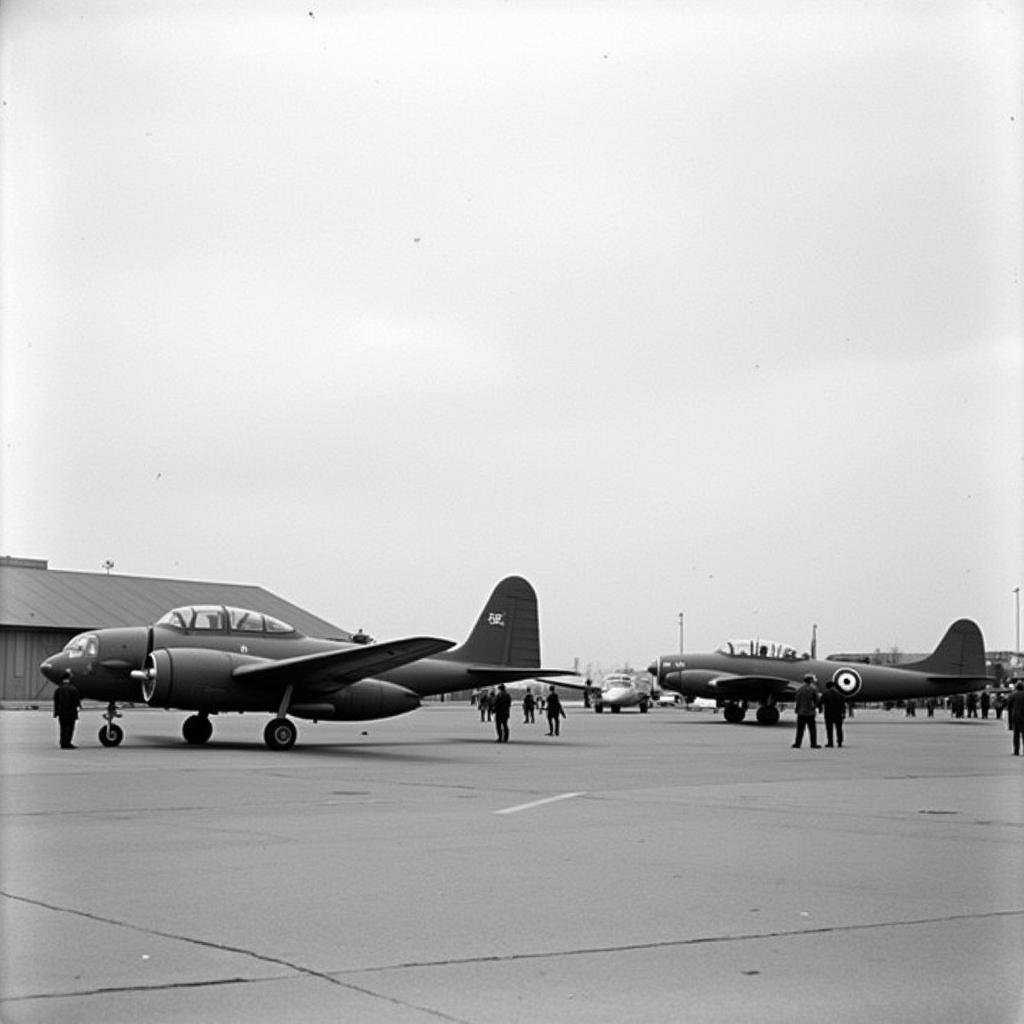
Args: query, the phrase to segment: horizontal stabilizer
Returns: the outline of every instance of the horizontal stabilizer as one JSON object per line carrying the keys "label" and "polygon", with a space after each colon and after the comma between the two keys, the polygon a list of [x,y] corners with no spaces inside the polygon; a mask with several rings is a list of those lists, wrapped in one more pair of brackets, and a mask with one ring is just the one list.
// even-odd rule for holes
{"label": "horizontal stabilizer", "polygon": [[452,641],[428,637],[415,637],[367,645],[360,645],[282,660],[238,666],[232,676],[259,685],[278,685],[294,683],[306,691],[330,691],[370,676],[374,676],[446,650],[454,646]]}
{"label": "horizontal stabilizer", "polygon": [[[483,686],[494,686],[500,683],[508,683],[531,679],[536,679],[540,682],[544,682],[548,677],[579,676],[574,670],[561,670],[537,668],[509,668],[493,666],[471,666],[467,670],[473,681]],[[566,682],[557,684],[580,689],[584,689],[584,684],[577,684]]]}

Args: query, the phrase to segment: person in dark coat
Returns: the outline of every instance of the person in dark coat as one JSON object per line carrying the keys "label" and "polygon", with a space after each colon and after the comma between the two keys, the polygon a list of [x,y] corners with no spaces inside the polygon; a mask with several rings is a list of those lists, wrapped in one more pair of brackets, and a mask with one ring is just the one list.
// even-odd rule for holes
{"label": "person in dark coat", "polygon": [[53,717],[57,718],[59,723],[60,745],[61,749],[74,749],[73,738],[78,716],[81,700],[79,692],[73,683],[70,670],[62,677],[54,694],[53,701]]}
{"label": "person in dark coat", "polygon": [[1018,682],[1007,703],[1008,723],[1012,729],[1013,754],[1019,757],[1021,749],[1021,742],[1024,737],[1024,683]]}
{"label": "person in dark coat", "polygon": [[834,682],[830,680],[826,685],[826,689],[821,700],[823,711],[826,734],[826,747],[832,747],[836,745],[841,748],[844,740],[843,723],[845,715],[845,701],[841,694],[836,688]]}
{"label": "person in dark coat", "polygon": [[497,742],[508,742],[509,736],[509,720],[511,708],[511,698],[506,689],[504,683],[499,683],[497,691],[493,698],[491,709],[497,732]]}
{"label": "person in dark coat", "polygon": [[816,678],[813,674],[809,673],[804,676],[804,682],[798,689],[795,696],[796,732],[793,748],[797,749],[801,747],[804,731],[808,731],[811,748],[818,748],[815,717],[819,698],[819,692],[816,686]]}
{"label": "person in dark coat", "polygon": [[536,702],[533,693],[528,689],[523,698],[522,704],[524,715],[524,724],[534,723],[535,719],[535,708]]}
{"label": "person in dark coat", "polygon": [[559,719],[565,717],[565,713],[560,700],[553,685],[550,688],[546,704],[546,712],[549,729],[547,734],[557,736],[560,734],[559,727]]}

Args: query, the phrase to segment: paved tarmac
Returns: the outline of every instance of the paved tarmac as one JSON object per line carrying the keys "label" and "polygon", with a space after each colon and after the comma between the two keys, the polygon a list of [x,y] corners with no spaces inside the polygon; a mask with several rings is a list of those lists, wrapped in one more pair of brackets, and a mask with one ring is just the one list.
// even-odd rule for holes
{"label": "paved tarmac", "polygon": [[433,705],[398,719],[362,724],[300,724],[299,744],[290,752],[271,752],[262,745],[263,715],[223,716],[208,746],[188,748],[179,737],[183,714],[142,709],[125,713],[126,742],[116,750],[97,744],[98,714],[85,714],[74,751],[58,750],[56,722],[44,711],[0,711],[2,781],[0,1018],[10,1024],[349,1021],[407,1024],[518,1022],[956,1022],[1020,1024],[1024,1018],[1024,758],[1012,758],[1005,722],[916,718],[874,709],[857,713],[844,749],[791,750],[792,727],[728,726],[716,714],[675,709],[600,715],[570,707],[560,739],[514,715],[507,746],[466,705]]}

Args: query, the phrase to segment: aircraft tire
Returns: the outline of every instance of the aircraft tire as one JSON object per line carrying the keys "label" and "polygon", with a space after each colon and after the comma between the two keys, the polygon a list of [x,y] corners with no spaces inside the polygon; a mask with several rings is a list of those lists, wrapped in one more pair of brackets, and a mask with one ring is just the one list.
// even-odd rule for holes
{"label": "aircraft tire", "polygon": [[732,724],[737,724],[743,721],[745,716],[745,712],[741,705],[730,703],[725,706],[723,713],[725,720]]}
{"label": "aircraft tire", "polygon": [[762,705],[757,709],[756,718],[759,725],[775,725],[779,722],[780,714],[778,708],[774,706]]}
{"label": "aircraft tire", "polygon": [[101,744],[105,747],[116,747],[123,741],[124,733],[120,726],[112,723],[111,724],[102,726],[99,731],[98,738]]}
{"label": "aircraft tire", "polygon": [[603,712],[603,707],[600,703],[594,704],[594,709],[595,713],[600,714]]}
{"label": "aircraft tire", "polygon": [[648,713],[648,706],[647,702],[642,702],[639,707],[641,713]]}
{"label": "aircraft tire", "polygon": [[270,750],[288,750],[295,744],[297,737],[297,730],[294,724],[287,718],[277,718],[268,723],[264,731],[264,741]]}
{"label": "aircraft tire", "polygon": [[182,727],[183,737],[189,745],[200,745],[206,743],[212,735],[213,727],[208,717],[200,715],[192,715],[185,720]]}
{"label": "aircraft tire", "polygon": [[613,705],[611,709],[613,713],[620,713],[621,711],[621,706],[617,705]]}

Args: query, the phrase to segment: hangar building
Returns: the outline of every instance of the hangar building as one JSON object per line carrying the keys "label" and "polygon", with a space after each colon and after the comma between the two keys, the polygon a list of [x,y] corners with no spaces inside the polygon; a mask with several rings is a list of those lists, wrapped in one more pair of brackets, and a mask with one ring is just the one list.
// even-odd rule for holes
{"label": "hangar building", "polygon": [[306,635],[348,641],[353,635],[258,586],[56,570],[49,570],[47,560],[0,557],[0,701],[22,702],[48,700],[54,688],[40,673],[37,666],[48,656],[59,651],[75,634],[95,628],[151,624],[171,608],[191,604],[221,604],[258,610],[285,621]]}

